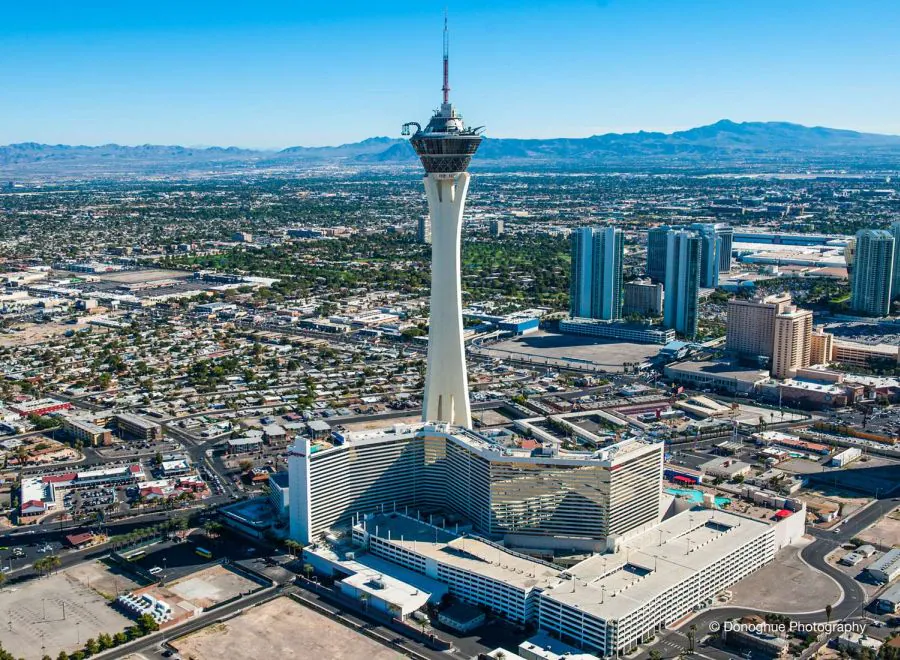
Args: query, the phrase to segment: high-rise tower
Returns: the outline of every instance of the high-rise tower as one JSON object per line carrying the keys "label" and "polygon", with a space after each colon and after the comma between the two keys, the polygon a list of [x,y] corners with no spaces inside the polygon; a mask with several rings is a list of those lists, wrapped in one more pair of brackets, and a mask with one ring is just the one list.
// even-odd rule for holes
{"label": "high-rise tower", "polygon": [[443,102],[424,129],[416,121],[403,125],[403,135],[409,135],[411,125],[417,128],[410,140],[425,169],[424,181],[431,223],[432,255],[432,270],[428,353],[423,408],[423,421],[442,421],[466,427],[471,427],[471,418],[463,337],[460,262],[461,231],[464,206],[470,178],[466,170],[482,139],[479,128],[467,128],[449,100],[449,56],[447,24],[445,18],[443,62]]}
{"label": "high-rise tower", "polygon": [[689,338],[693,338],[697,334],[698,320],[698,294],[700,283],[701,257],[701,238],[692,232],[682,231],[669,231],[667,238],[668,242],[667,247],[664,314],[664,325]]}
{"label": "high-rise tower", "polygon": [[870,316],[887,316],[890,312],[892,289],[895,245],[893,236],[889,231],[866,229],[858,232],[856,236],[854,268],[852,282],[850,307],[853,311]]}
{"label": "high-rise tower", "polygon": [[572,317],[612,320],[621,318],[623,277],[623,235],[620,229],[613,227],[583,227],[572,231],[572,257],[570,295],[570,312]]}

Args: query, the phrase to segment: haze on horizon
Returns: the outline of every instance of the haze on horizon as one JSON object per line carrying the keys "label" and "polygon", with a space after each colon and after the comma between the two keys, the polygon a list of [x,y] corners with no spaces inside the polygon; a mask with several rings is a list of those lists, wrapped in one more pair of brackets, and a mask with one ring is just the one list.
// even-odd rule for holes
{"label": "haze on horizon", "polygon": [[[5,8],[0,30],[0,85],[4,90],[0,123],[0,144],[27,141],[70,144],[180,144],[273,148],[343,144],[378,135],[397,136],[403,121],[425,121],[439,101],[442,6],[395,2],[296,3],[274,0],[247,3],[209,0],[112,3],[108,0],[68,3],[52,0],[35,8],[18,4]],[[881,0],[860,4],[826,0],[712,2],[708,0],[499,1],[485,4],[462,0],[451,5],[451,98],[471,123],[487,125],[490,137],[580,137],[611,132],[682,130],[726,118],[736,121],[783,121],[900,135],[900,74],[893,62],[900,5]]]}

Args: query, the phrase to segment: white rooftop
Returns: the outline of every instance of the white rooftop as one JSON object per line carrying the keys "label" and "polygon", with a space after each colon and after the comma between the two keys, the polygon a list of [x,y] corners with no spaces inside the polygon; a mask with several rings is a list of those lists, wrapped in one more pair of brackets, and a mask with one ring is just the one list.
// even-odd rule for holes
{"label": "white rooftop", "polygon": [[545,592],[545,596],[587,612],[601,619],[620,619],[687,578],[728,555],[753,539],[767,532],[770,526],[766,523],[719,510],[691,509],[664,521],[650,530],[624,541],[617,552],[593,556],[567,570],[569,578],[558,580]]}

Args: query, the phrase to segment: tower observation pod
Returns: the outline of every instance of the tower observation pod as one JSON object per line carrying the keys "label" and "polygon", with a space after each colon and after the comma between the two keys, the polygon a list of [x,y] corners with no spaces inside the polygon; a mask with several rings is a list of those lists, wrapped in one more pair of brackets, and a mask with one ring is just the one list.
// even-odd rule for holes
{"label": "tower observation pod", "polygon": [[467,128],[449,100],[449,67],[447,23],[444,19],[443,102],[424,129],[416,121],[403,125],[403,135],[410,135],[412,126],[416,129],[409,139],[425,169],[424,181],[432,231],[431,297],[427,363],[423,408],[423,420],[444,422],[471,428],[471,418],[463,335],[461,288],[461,233],[463,213],[470,177],[466,170],[482,139],[480,132],[483,127]]}

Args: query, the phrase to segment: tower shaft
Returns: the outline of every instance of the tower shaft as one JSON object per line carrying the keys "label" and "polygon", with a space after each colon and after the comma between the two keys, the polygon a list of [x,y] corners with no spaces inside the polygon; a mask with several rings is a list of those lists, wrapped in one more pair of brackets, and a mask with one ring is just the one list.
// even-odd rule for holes
{"label": "tower shaft", "polygon": [[460,271],[461,265],[461,231],[464,208],[470,177],[465,171],[451,175],[432,173],[426,174],[424,181],[431,223],[432,247],[432,270],[428,354],[423,406],[423,421],[439,421],[470,428],[471,422],[463,333]]}

